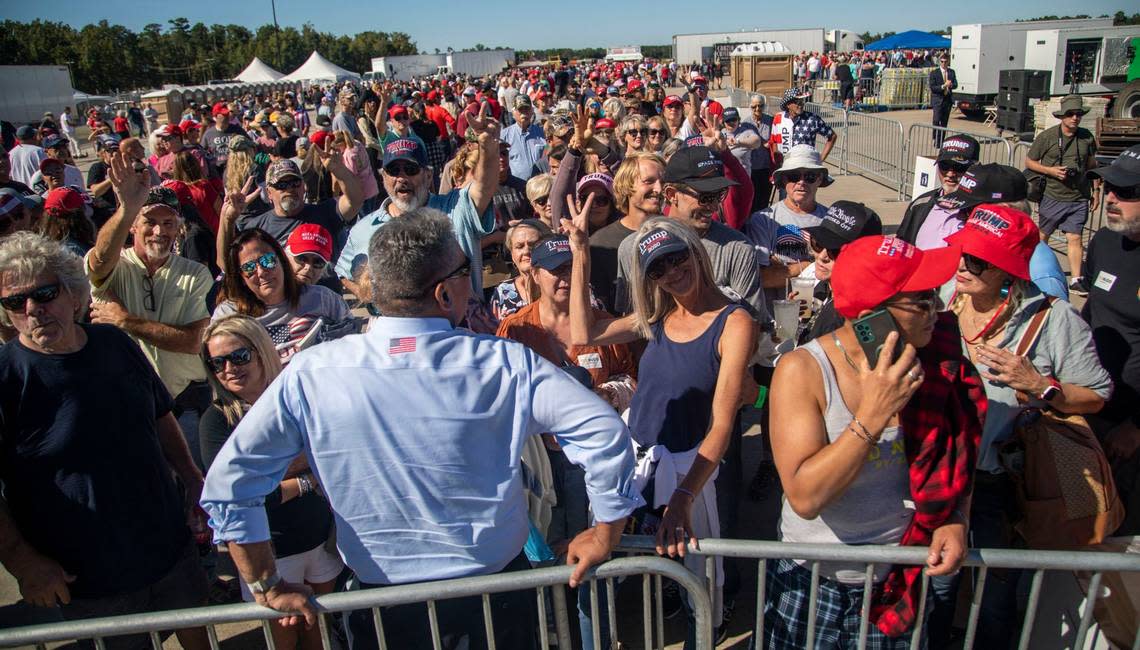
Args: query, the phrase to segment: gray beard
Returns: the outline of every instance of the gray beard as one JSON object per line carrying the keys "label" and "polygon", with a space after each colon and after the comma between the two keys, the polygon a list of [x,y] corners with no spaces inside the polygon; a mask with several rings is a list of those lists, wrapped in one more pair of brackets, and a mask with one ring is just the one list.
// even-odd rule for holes
{"label": "gray beard", "polygon": [[1129,238],[1133,238],[1140,234],[1140,221],[1126,222],[1113,222],[1106,219],[1105,224],[1109,230],[1123,235]]}
{"label": "gray beard", "polygon": [[281,197],[280,202],[280,207],[283,212],[291,216],[301,206],[302,202],[290,195]]}
{"label": "gray beard", "polygon": [[428,196],[428,188],[422,185],[415,188],[415,192],[411,201],[405,201],[396,197],[394,194],[392,197],[392,203],[403,212],[414,210],[427,204]]}

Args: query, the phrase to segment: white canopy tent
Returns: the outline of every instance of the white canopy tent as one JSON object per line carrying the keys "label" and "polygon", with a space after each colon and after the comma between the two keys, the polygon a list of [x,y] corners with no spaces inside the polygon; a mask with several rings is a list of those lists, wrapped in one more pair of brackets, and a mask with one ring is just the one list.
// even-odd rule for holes
{"label": "white canopy tent", "polygon": [[330,80],[342,81],[349,80],[360,80],[360,75],[340,67],[327,60],[315,50],[304,64],[282,79],[289,81]]}
{"label": "white canopy tent", "polygon": [[255,57],[245,69],[234,78],[238,81],[249,83],[262,83],[276,81],[284,77],[284,74],[274,69],[265,63],[260,58]]}

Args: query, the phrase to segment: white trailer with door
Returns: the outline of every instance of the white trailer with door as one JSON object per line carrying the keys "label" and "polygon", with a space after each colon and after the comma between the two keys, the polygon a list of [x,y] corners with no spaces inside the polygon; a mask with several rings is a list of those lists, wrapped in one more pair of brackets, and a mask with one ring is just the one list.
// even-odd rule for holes
{"label": "white trailer with door", "polygon": [[386,78],[403,81],[408,81],[415,77],[431,76],[437,73],[439,66],[447,65],[447,54],[426,54],[424,55],[416,55],[375,57],[371,59],[372,72],[383,74]]}
{"label": "white trailer with door", "polygon": [[1072,90],[1080,94],[1109,94],[1121,90],[1126,83],[1127,71],[1132,58],[1129,52],[1130,40],[1140,36],[1140,25],[1118,27],[1050,29],[1036,30],[1027,33],[1025,68],[1052,71],[1049,95],[1065,95]]}
{"label": "white trailer with door", "polygon": [[1107,18],[1017,22],[988,24],[964,24],[951,26],[951,66],[957,75],[958,87],[952,97],[964,113],[979,115],[993,102],[998,92],[1000,70],[1034,68],[1027,65],[1025,59],[1028,33],[1035,30],[1050,29],[1097,29],[1112,28],[1113,18]]}
{"label": "white trailer with door", "polygon": [[39,123],[46,111],[51,111],[58,117],[65,106],[74,106],[75,100],[68,66],[42,65],[11,65],[0,67],[0,116],[0,120],[19,124],[32,122]]}
{"label": "white trailer with door", "polygon": [[481,50],[447,53],[446,61],[447,70],[439,70],[443,73],[463,74],[477,77],[495,74],[515,64],[515,53],[513,49],[505,48],[503,49]]}

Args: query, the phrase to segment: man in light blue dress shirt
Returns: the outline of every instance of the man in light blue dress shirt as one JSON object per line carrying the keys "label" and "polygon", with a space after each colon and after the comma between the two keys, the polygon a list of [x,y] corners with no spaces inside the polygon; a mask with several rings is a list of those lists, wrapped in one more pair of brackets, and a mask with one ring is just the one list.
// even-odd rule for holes
{"label": "man in light blue dress shirt", "polygon": [[[454,237],[451,221],[437,210],[422,208],[377,230],[370,242],[368,258],[376,302],[386,317],[375,319],[368,333],[325,343],[298,354],[246,414],[213,463],[201,497],[218,542],[227,542],[237,567],[259,603],[283,611],[300,611],[308,625],[316,621],[307,586],[282,582],[276,573],[263,500],[278,484],[292,459],[304,453],[335,514],[338,550],[355,575],[352,585],[366,587],[489,574],[530,567],[521,552],[530,528],[520,472],[520,454],[528,436],[552,432],[571,461],[582,466],[596,524],[571,542],[567,562],[578,565],[570,584],[576,585],[589,567],[605,559],[619,539],[626,517],[644,502],[633,485],[634,460],[626,427],[612,408],[562,370],[515,342],[456,329],[469,297],[471,264]],[[532,592],[492,596],[498,647],[532,647],[537,616]],[[384,612],[384,626],[390,647],[412,647],[428,633],[423,604],[413,611]],[[444,637],[483,636],[481,600],[458,600],[439,616]],[[376,647],[370,610],[345,616],[351,649]],[[292,616],[286,622],[299,625],[302,617]]]}
{"label": "man in light blue dress shirt", "polygon": [[529,97],[525,94],[519,94],[515,99],[513,110],[515,123],[502,130],[501,139],[510,146],[509,163],[512,175],[525,181],[529,179],[537,173],[539,163],[543,158],[547,142],[542,128],[534,122],[535,113]]}

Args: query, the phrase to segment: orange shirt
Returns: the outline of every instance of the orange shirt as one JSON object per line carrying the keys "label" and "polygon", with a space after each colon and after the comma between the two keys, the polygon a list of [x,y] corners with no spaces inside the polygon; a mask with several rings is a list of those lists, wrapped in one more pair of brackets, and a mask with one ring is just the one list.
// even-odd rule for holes
{"label": "orange shirt", "polygon": [[[521,342],[546,359],[560,366],[567,360],[567,351],[553,334],[543,328],[540,317],[541,301],[535,301],[504,319],[497,330],[497,336]],[[626,344],[598,346],[570,346],[569,351],[569,361],[590,371],[594,385],[598,386],[616,375],[626,374],[636,378],[636,365]],[[605,312],[594,308],[595,318],[612,318]]]}

